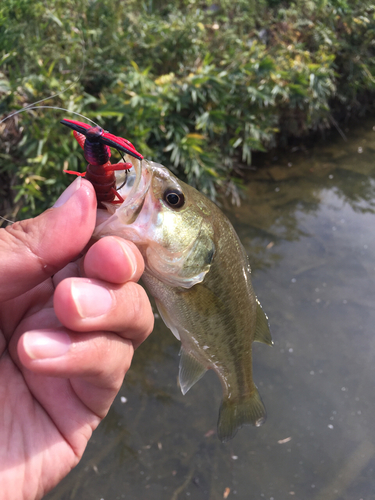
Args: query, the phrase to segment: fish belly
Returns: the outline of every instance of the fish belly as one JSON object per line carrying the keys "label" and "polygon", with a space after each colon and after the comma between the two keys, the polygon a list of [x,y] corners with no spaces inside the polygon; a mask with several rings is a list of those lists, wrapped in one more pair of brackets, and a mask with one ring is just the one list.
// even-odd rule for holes
{"label": "fish belly", "polygon": [[143,276],[143,280],[150,293],[154,297],[160,313],[165,323],[182,343],[180,369],[180,385],[184,394],[209,369],[213,369],[218,375],[223,387],[223,402],[219,413],[218,434],[222,442],[232,438],[239,428],[246,423],[260,425],[264,422],[266,413],[262,402],[253,381],[252,370],[252,344],[255,332],[257,303],[250,281],[243,280],[243,266],[231,266],[228,270],[218,257],[204,281],[189,289],[175,288],[165,284],[146,272]]}

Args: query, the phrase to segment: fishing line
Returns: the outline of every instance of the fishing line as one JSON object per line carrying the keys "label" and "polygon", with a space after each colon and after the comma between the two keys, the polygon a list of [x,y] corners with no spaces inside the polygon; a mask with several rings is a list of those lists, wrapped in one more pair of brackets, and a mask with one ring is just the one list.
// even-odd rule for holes
{"label": "fishing line", "polygon": [[45,108],[61,110],[74,114],[96,125],[98,125],[94,121],[77,112],[68,110],[64,108],[52,106],[38,106],[39,103],[42,103],[59,96],[63,94],[68,91],[71,87],[81,80],[82,75],[85,67],[86,57],[86,50],[85,41],[81,29],[81,38],[82,54],[83,54],[81,66],[80,71],[77,77],[65,88],[59,92],[51,96],[47,97],[35,102],[28,105],[23,108],[12,113],[0,121],[0,125],[9,119],[25,111],[39,109],[45,109]]}
{"label": "fishing line", "polygon": [[15,222],[16,221],[12,221],[8,219],[7,219],[4,217],[0,215],[0,219],[1,219],[11,224],[14,224]]}
{"label": "fishing line", "polygon": [[[78,76],[66,87],[62,90],[52,95],[35,102],[28,105],[23,108],[13,112],[1,120],[0,121],[0,125],[7,121],[9,119],[16,116],[21,113],[28,111],[42,109],[54,109],[63,111],[68,113],[73,114],[84,119],[85,120],[90,122],[95,125],[99,125],[97,123],[78,112],[70,110],[57,106],[39,105],[40,104],[59,96],[65,93],[77,83],[81,80],[85,66],[86,60],[86,49],[85,40],[81,28],[81,38],[80,42],[81,46],[82,58],[81,67]],[[0,219],[10,224],[16,223],[0,215]]]}
{"label": "fishing line", "polygon": [[[72,114],[76,115],[92,123],[97,126],[99,126],[97,123],[87,117],[86,116],[74,111],[59,107],[55,106],[37,106],[31,105],[29,106],[24,108],[10,115],[1,121],[0,120],[0,124],[2,123],[13,116],[24,111],[32,110],[37,109],[53,109],[65,111]],[[62,93],[60,93],[42,100],[44,101],[48,99],[50,99]],[[63,91],[65,92],[68,88]],[[43,101],[39,101],[37,102],[41,102]]]}
{"label": "fishing line", "polygon": [[[128,176],[128,170],[124,170],[125,174],[125,179],[122,184],[118,187],[116,185],[116,190],[118,191],[124,187],[127,182]],[[121,156],[122,159],[125,164],[126,162],[124,156],[121,151],[120,151],[116,149]]]}
{"label": "fishing line", "polygon": [[347,142],[347,138],[345,134],[339,126],[338,124],[332,115],[333,114],[328,114],[329,118],[334,126],[341,136],[345,142]]}

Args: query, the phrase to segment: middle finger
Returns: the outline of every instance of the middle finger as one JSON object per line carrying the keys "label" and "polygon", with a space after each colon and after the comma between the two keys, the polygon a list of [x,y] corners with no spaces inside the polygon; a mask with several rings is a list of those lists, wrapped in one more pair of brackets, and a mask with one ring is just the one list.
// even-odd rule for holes
{"label": "middle finger", "polygon": [[56,288],[54,296],[54,308],[59,321],[66,327],[74,331],[84,332],[102,330],[116,332],[133,341],[138,346],[147,336],[152,331],[154,319],[150,303],[146,293],[142,287],[136,283],[130,282],[120,285],[116,285],[98,280],[83,278],[69,278],[62,281]]}

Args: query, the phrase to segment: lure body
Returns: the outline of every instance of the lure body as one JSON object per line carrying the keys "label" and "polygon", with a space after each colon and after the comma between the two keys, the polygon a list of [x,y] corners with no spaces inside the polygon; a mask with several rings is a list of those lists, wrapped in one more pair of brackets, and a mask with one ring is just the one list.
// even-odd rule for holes
{"label": "lure body", "polygon": [[64,171],[73,174],[83,176],[93,184],[96,193],[99,208],[104,208],[102,202],[113,203],[123,203],[123,199],[116,189],[116,184],[115,171],[122,170],[129,170],[133,165],[129,162],[113,164],[110,161],[111,154],[110,147],[117,149],[118,151],[126,153],[140,160],[144,157],[135,150],[134,146],[127,140],[104,131],[101,127],[97,126],[92,127],[86,123],[65,119],[60,122],[73,130],[75,138],[84,151],[84,157],[88,163],[86,172],[82,173],[71,171]]}

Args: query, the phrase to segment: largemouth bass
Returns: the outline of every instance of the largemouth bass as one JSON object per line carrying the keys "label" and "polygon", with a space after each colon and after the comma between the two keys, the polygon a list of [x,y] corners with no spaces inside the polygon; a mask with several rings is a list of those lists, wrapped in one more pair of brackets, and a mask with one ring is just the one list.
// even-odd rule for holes
{"label": "largemouth bass", "polygon": [[180,181],[167,169],[161,165],[147,160],[142,161],[126,156],[126,161],[132,161],[136,173],[120,192],[125,201],[118,208],[108,205],[108,213],[101,215],[102,221],[93,236],[118,235],[134,242],[140,250],[145,260],[145,271],[142,278],[147,289],[154,298],[162,319],[182,344],[179,371],[179,381],[183,395],[203,376],[207,369],[213,369],[218,375],[223,387],[223,398],[218,421],[218,436],[223,441],[231,439],[242,425],[250,423],[256,426],[263,424],[266,418],[266,411],[253,380],[252,367],[252,342],[257,341],[272,345],[267,319],[254,293],[250,278],[250,268],[245,251],[232,225],[216,205],[192,187]]}

